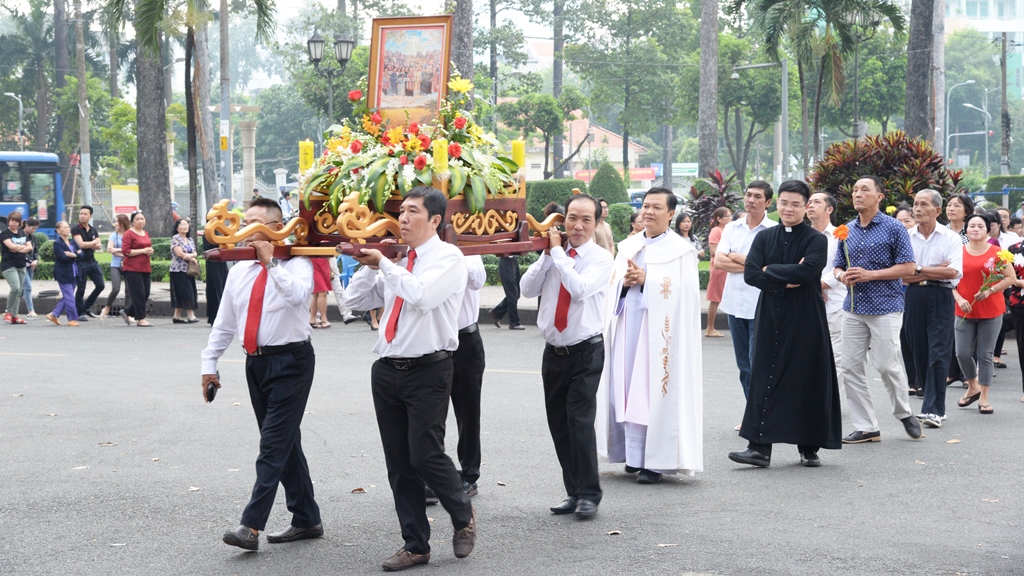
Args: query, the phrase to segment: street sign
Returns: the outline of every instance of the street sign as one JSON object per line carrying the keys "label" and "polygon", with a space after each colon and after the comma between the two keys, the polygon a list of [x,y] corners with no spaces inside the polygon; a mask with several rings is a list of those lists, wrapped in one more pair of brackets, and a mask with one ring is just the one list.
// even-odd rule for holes
{"label": "street sign", "polygon": [[228,120],[221,120],[220,125],[220,151],[227,151],[229,148],[229,144],[230,126]]}
{"label": "street sign", "polygon": [[302,173],[308,170],[312,166],[314,158],[314,146],[313,142],[308,140],[299,142],[299,172]]}
{"label": "street sign", "polygon": [[699,171],[699,163],[672,163],[672,175],[675,177],[692,177],[694,178],[698,177]]}

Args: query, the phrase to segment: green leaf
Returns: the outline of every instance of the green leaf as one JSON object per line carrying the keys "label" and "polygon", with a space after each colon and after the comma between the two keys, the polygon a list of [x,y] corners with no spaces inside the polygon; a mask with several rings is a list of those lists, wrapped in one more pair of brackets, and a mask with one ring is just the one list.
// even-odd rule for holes
{"label": "green leaf", "polygon": [[471,212],[475,214],[482,212],[486,199],[487,185],[482,177],[474,173],[470,176],[471,184],[471,189],[465,191],[467,201]]}
{"label": "green leaf", "polygon": [[449,167],[452,174],[449,187],[449,197],[451,198],[457,195],[463,191],[467,182],[467,170],[463,167],[453,165]]}

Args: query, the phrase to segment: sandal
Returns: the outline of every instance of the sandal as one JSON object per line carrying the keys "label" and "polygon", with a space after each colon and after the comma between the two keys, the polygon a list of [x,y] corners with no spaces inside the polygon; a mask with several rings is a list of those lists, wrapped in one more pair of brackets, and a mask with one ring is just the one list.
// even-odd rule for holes
{"label": "sandal", "polygon": [[966,395],[960,399],[957,403],[959,407],[967,407],[979,400],[981,394],[979,392],[975,394],[970,396]]}
{"label": "sandal", "polygon": [[325,329],[329,328],[333,325],[332,324],[326,321],[321,321],[320,324],[320,328]]}
{"label": "sandal", "polygon": [[707,337],[716,338],[720,338],[724,337],[724,334],[720,333],[721,332],[715,331],[709,332],[705,331],[704,336]]}
{"label": "sandal", "polygon": [[16,325],[25,325],[26,323],[27,322],[23,319],[17,316],[13,316],[11,322],[9,323]]}
{"label": "sandal", "polygon": [[992,406],[988,404],[979,404],[979,411],[981,414],[990,415],[994,413],[994,410]]}
{"label": "sandal", "polygon": [[318,329],[322,328],[321,324],[318,320],[317,322],[310,322],[310,326],[314,329]]}

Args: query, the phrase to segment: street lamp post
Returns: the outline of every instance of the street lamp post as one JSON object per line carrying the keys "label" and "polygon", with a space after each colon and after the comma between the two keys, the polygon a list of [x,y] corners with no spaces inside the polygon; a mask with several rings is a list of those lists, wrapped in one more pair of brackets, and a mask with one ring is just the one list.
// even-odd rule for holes
{"label": "street lamp post", "polygon": [[948,158],[950,152],[949,147],[949,139],[948,135],[950,134],[949,117],[949,112],[950,108],[952,91],[957,87],[965,85],[974,84],[976,80],[968,80],[964,82],[956,84],[948,90],[945,111],[946,111],[945,126],[945,130],[947,135],[946,142],[946,146],[944,152],[944,157]]}
{"label": "street lamp post", "polygon": [[783,180],[788,179],[789,175],[789,133],[788,88],[788,60],[784,58],[777,62],[757,64],[733,67],[732,79],[738,79],[739,75],[735,72],[742,70],[776,67],[777,66],[781,67],[782,74],[781,89],[781,122],[782,126],[781,141],[783,165],[781,172],[781,176]]}
{"label": "street lamp post", "polygon": [[334,34],[334,46],[336,59],[340,66],[340,70],[336,71],[331,68],[320,69],[319,65],[323,58],[325,44],[324,40],[315,28],[314,34],[307,42],[308,56],[317,72],[328,79],[329,95],[328,109],[329,123],[333,123],[334,118],[333,111],[333,77],[342,75],[350,58],[356,42],[346,35]]}
{"label": "street lamp post", "polygon": [[20,96],[10,92],[8,92],[3,95],[11,97],[17,100],[19,104],[18,129],[19,150],[24,151],[23,128],[23,119],[24,109],[22,100]]}
{"label": "street lamp post", "polygon": [[985,114],[985,126],[984,130],[985,142],[985,171],[986,183],[988,180],[990,175],[989,162],[989,141],[988,143],[989,128],[991,120],[991,116],[985,109],[977,107],[968,103],[962,104],[966,107],[976,110]]}

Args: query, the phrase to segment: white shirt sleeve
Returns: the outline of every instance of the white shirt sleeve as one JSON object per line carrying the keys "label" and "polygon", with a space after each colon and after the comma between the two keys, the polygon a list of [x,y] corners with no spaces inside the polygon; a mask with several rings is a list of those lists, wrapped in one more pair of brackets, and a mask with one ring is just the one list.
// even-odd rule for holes
{"label": "white shirt sleeve", "polygon": [[520,280],[521,295],[526,298],[533,298],[541,295],[542,290],[547,271],[550,267],[552,262],[551,256],[546,254],[542,254],[537,261],[530,265]]}
{"label": "white shirt sleeve", "polygon": [[313,284],[313,269],[311,261],[307,258],[296,258],[289,266],[296,269],[294,274],[283,266],[279,265],[268,270],[268,277],[269,283],[286,302],[290,306],[302,305],[312,292]]}
{"label": "white shirt sleeve", "polygon": [[238,330],[238,326],[235,308],[233,304],[233,296],[235,288],[234,277],[229,273],[224,289],[222,298],[215,321],[208,339],[207,347],[201,352],[201,362],[202,374],[216,374],[218,360],[233,340]]}
{"label": "white shirt sleeve", "polygon": [[821,275],[821,281],[831,288],[837,288],[841,283],[836,277],[834,271],[835,269],[833,264],[835,259],[835,255],[837,251],[838,242],[832,235],[827,235],[828,245],[827,259]]}
{"label": "white shirt sleeve", "polygon": [[[351,310],[372,310],[384,306],[385,301],[383,293],[383,278],[378,270],[374,270],[367,266],[362,266],[352,277],[345,291],[343,299],[344,305]],[[381,262],[389,261],[384,258]]]}
{"label": "white shirt sleeve", "polygon": [[485,285],[486,279],[486,271],[481,257],[478,255],[476,256],[469,256],[465,257],[465,261],[467,270],[467,290],[479,290]]}

